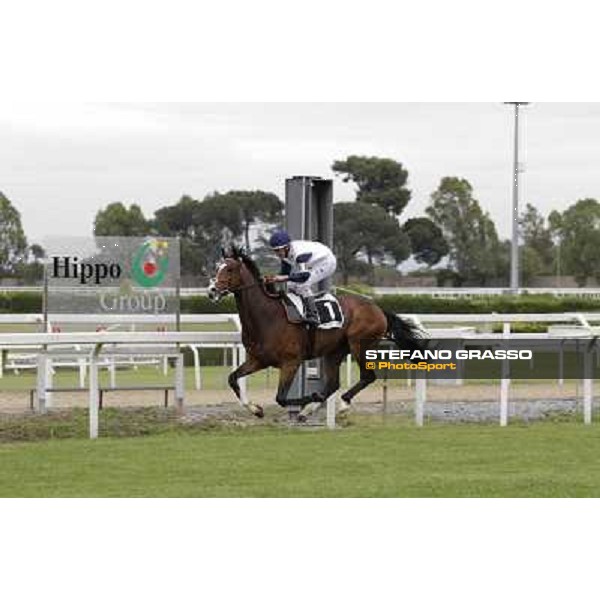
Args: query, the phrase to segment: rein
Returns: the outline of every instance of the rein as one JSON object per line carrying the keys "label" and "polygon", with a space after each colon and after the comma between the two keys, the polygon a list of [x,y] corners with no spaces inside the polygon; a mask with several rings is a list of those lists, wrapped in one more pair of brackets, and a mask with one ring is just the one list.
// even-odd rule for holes
{"label": "rein", "polygon": [[[269,292],[266,287],[266,283],[259,273],[253,273],[254,277],[255,277],[252,283],[241,285],[235,288],[229,287],[230,281],[230,277],[227,278],[227,283],[225,289],[220,293],[223,295],[230,293],[236,294],[245,290],[260,286],[267,297],[273,299],[279,299],[283,296],[280,292],[274,293]],[[250,269],[251,273],[252,269]]]}
{"label": "rein", "polygon": [[257,281],[252,282],[254,283],[244,285],[236,288],[228,290],[229,291],[233,293],[234,293],[248,289],[261,285],[261,282]]}
{"label": "rein", "polygon": [[228,289],[227,291],[234,294],[254,287],[261,286],[266,296],[273,299],[277,299],[281,298],[281,293],[271,293],[266,289],[263,281],[255,281],[252,283],[243,285],[234,289]]}

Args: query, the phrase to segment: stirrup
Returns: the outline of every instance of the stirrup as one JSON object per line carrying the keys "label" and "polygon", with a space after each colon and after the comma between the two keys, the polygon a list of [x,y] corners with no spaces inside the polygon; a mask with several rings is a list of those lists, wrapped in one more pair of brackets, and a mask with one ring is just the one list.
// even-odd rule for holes
{"label": "stirrup", "polygon": [[305,309],[304,322],[309,325],[314,327],[318,327],[320,325],[320,321],[314,298],[312,298],[312,306],[309,300],[303,298],[303,302]]}

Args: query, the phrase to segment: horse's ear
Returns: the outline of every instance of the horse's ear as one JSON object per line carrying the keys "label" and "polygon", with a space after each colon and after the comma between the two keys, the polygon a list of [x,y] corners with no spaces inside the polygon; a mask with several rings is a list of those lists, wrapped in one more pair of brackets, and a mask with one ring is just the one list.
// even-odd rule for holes
{"label": "horse's ear", "polygon": [[227,258],[226,254],[225,249],[224,247],[221,247],[221,255],[223,259],[226,259]]}

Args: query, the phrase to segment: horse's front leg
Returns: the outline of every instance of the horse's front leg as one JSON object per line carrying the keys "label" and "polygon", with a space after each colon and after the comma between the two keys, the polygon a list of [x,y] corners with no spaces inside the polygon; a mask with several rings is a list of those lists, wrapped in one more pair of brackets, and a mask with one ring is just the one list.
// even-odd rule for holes
{"label": "horse's front leg", "polygon": [[228,382],[241,405],[247,409],[254,415],[259,418],[264,418],[264,410],[260,405],[249,402],[245,394],[243,394],[238,383],[238,379],[259,371],[266,367],[257,359],[251,355],[247,360],[229,375]]}

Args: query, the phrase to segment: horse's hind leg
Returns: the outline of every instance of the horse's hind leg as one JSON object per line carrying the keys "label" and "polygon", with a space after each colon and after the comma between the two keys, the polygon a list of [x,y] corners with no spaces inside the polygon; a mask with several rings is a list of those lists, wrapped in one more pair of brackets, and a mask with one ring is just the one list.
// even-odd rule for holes
{"label": "horse's hind leg", "polygon": [[295,375],[300,365],[300,360],[291,362],[287,362],[280,367],[280,372],[279,383],[276,397],[276,401],[280,406],[285,407],[286,405],[287,394],[292,384]]}
{"label": "horse's hind leg", "polygon": [[341,399],[347,405],[342,408],[348,409],[353,398],[364,389],[375,381],[376,377],[374,372],[366,369],[362,364],[360,367],[360,378],[358,382],[347,391],[342,394]]}
{"label": "horse's hind leg", "polygon": [[371,384],[376,380],[375,372],[366,368],[366,361],[362,360],[361,357],[359,344],[352,344],[351,347],[353,356],[359,365],[360,373],[359,381],[348,390],[341,395],[342,404],[341,411],[349,410],[352,399],[360,392]]}
{"label": "horse's hind leg", "polygon": [[344,350],[323,357],[323,366],[325,382],[325,386],[322,394],[313,394],[313,402],[305,406],[301,412],[299,417],[304,418],[311,414],[317,409],[333,394],[340,388],[340,366],[348,351]]}

